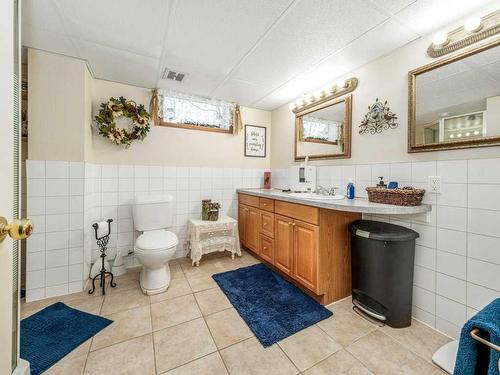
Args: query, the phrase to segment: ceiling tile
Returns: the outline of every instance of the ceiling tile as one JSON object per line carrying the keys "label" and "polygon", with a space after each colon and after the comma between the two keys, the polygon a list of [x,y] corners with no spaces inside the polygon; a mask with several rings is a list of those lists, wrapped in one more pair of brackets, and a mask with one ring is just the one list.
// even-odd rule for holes
{"label": "ceiling tile", "polygon": [[167,16],[170,0],[126,0],[114,1],[92,0],[78,1],[54,0],[65,18],[65,23],[71,36],[83,40],[151,57],[160,58],[163,36],[159,31],[163,29],[161,25],[167,23]]}
{"label": "ceiling tile", "polygon": [[443,26],[468,15],[472,12],[495,2],[491,0],[419,0],[417,1],[396,14],[398,19],[413,30],[421,35],[427,34]]}
{"label": "ceiling tile", "polygon": [[193,70],[215,74],[219,73],[225,75],[237,64],[258,40],[261,36],[290,4],[292,0],[235,0],[183,0],[176,3],[174,15],[166,37],[164,67],[178,67],[189,73]]}
{"label": "ceiling tile", "polygon": [[150,88],[155,87],[157,69],[160,60],[149,57],[135,54],[88,42],[84,42],[80,41],[80,47],[82,58],[88,60],[91,67],[96,78],[104,79],[143,87]]}
{"label": "ceiling tile", "polygon": [[215,90],[211,95],[215,98],[223,98],[227,100],[235,102],[245,106],[250,106],[256,101],[264,96],[271,89],[268,87],[263,87],[240,81],[236,80],[228,80]]}
{"label": "ceiling tile", "polygon": [[334,83],[337,79],[365,64],[392,51],[417,38],[417,35],[394,20],[389,20],[365,34],[347,46],[339,52],[331,56],[309,72],[291,81],[271,94],[263,100],[258,102],[259,105],[265,105],[266,100],[279,101],[281,105],[292,101],[306,93],[310,93],[325,86],[325,85]]}
{"label": "ceiling tile", "polygon": [[[186,76],[181,83],[170,80],[163,79],[157,80],[157,87],[181,92],[209,97],[211,93],[224,78],[224,74],[201,71],[189,70]],[[177,68],[174,66],[169,66],[169,68],[173,69]],[[184,68],[181,72],[187,72]],[[218,99],[226,99],[222,97]]]}
{"label": "ceiling tile", "polygon": [[57,8],[51,0],[24,0],[21,2],[22,6],[22,19],[23,33],[26,26],[31,25],[37,27],[37,29],[41,29],[63,34],[65,33],[62,21]]}
{"label": "ceiling tile", "polygon": [[56,33],[46,29],[42,29],[31,25],[27,24],[23,25],[22,38],[22,42],[23,46],[35,48],[69,56],[78,56],[75,45],[70,38],[58,33]]}
{"label": "ceiling tile", "polygon": [[392,14],[393,14],[416,2],[418,0],[369,0],[371,1],[379,6],[386,11]]}
{"label": "ceiling tile", "polygon": [[236,71],[233,78],[257,84],[278,86],[284,82],[305,71],[312,65],[317,63],[328,55],[340,49],[376,25],[388,18],[362,0],[316,0],[313,7],[310,1],[302,1],[295,6],[262,43],[244,62]]}

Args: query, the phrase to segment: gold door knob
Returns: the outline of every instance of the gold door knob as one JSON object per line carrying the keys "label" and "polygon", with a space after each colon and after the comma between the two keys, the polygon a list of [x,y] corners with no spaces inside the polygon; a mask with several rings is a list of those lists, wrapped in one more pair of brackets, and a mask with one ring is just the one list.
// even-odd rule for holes
{"label": "gold door knob", "polygon": [[14,220],[10,225],[4,217],[0,217],[0,242],[2,242],[8,234],[13,240],[22,240],[28,238],[32,234],[33,230],[33,225],[30,219],[18,219]]}

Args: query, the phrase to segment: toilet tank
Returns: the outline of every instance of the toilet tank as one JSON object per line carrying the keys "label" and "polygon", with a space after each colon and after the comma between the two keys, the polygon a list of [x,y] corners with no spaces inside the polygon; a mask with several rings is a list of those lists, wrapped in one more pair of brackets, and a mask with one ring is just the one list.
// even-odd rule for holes
{"label": "toilet tank", "polygon": [[167,228],[173,226],[174,214],[174,205],[173,196],[166,194],[142,194],[136,196],[134,200],[133,211],[134,228],[139,231],[157,230]]}

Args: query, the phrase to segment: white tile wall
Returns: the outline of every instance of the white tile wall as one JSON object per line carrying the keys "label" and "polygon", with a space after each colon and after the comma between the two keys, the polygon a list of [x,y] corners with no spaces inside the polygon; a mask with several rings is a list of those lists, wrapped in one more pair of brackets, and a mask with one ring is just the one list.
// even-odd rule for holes
{"label": "white tile wall", "polygon": [[59,161],[28,161],[27,162],[28,194],[28,214],[35,222],[35,232],[27,242],[27,301],[81,291],[88,277],[91,264],[98,259],[99,253],[91,224],[106,218],[113,218],[112,233],[108,247],[108,259],[113,259],[118,248],[122,254],[131,254],[125,258],[127,266],[138,265],[132,254],[133,244],[138,234],[133,228],[132,205],[134,195],[140,193],[167,192],[173,195],[176,202],[175,226],[171,229],[180,237],[176,257],[185,256],[184,246],[187,219],[200,216],[201,199],[210,198],[221,203],[223,213],[236,217],[237,209],[235,189],[242,187],[258,187],[262,186],[263,169],[214,168],[159,166],[105,165]]}
{"label": "white tile wall", "polygon": [[[371,216],[365,215],[367,219],[386,221],[412,228],[421,234],[416,243],[413,300],[413,315],[418,319],[453,337],[457,337],[464,322],[500,294],[500,159],[482,159],[474,160],[436,161],[340,166],[318,166],[318,183],[326,187],[336,186],[345,191],[347,177],[355,179],[357,197],[365,197],[364,187],[375,185],[380,175],[387,182],[395,179],[401,186],[409,184],[427,189],[429,176],[441,176],[442,194],[426,194],[423,202],[434,205],[430,220],[425,220],[421,217],[405,217]],[[288,169],[272,170],[273,187],[284,189],[288,187]]]}

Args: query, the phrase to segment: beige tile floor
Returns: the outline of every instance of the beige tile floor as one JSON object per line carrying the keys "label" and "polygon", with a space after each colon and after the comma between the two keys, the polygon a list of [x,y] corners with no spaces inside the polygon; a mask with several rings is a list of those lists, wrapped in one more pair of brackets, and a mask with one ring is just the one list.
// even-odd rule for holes
{"label": "beige tile floor", "polygon": [[46,374],[112,374],[225,375],[267,374],[272,375],[304,374],[309,375],[338,374],[406,374],[445,374],[431,363],[431,354],[450,339],[414,320],[411,327],[404,329],[377,326],[365,320],[352,311],[350,298],[328,306],[333,312],[333,316],[291,336],[268,348],[264,349],[211,277],[212,274],[258,263],[250,254],[244,253],[242,257],[233,260],[223,253],[204,258],[199,267],[192,267],[186,258],[171,263],[172,281],[169,290],[163,294],[152,296],[143,295],[138,284],[138,270],[131,270],[124,276],[117,278],[117,287],[109,290],[105,297],[99,294],[90,296],[85,292],[24,304],[20,311],[24,318],[59,300],[75,308],[111,318],[114,323],[80,346],[48,370]]}

